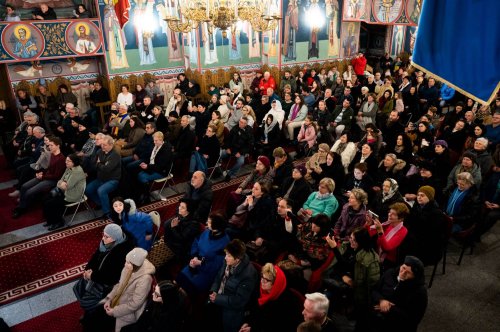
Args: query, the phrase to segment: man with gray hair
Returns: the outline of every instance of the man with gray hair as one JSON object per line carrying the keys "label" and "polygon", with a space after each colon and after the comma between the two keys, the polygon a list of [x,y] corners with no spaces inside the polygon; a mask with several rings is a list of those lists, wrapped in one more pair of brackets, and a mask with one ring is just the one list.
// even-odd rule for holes
{"label": "man with gray hair", "polygon": [[110,210],[109,194],[117,189],[118,187],[121,176],[121,157],[113,148],[114,144],[114,140],[111,136],[107,135],[101,140],[101,149],[97,154],[96,166],[97,174],[97,178],[89,183],[86,188],[85,193],[88,197],[98,205],[100,205],[105,216],[109,216]]}
{"label": "man with gray hair", "polygon": [[327,297],[323,293],[315,292],[317,293],[305,294],[306,299],[304,303],[304,308],[302,313],[305,321],[314,321],[321,324],[321,332],[336,332],[337,330],[332,320],[328,317],[329,301]]}

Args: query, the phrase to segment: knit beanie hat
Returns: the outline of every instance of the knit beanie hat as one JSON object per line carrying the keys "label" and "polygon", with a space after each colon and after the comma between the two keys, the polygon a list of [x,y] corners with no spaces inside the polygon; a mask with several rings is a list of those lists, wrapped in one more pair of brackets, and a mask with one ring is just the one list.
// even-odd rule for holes
{"label": "knit beanie hat", "polygon": [[119,243],[123,241],[125,235],[124,234],[124,233],[119,225],[112,223],[113,224],[108,224],[104,229],[104,233],[106,234],[114,240],[114,241]]}
{"label": "knit beanie hat", "polygon": [[264,156],[259,156],[257,160],[261,162],[266,168],[269,168],[270,166],[270,161],[268,157]]}
{"label": "knit beanie hat", "polygon": [[148,254],[149,253],[145,250],[137,247],[130,251],[126,256],[126,260],[135,266],[141,267]]}
{"label": "knit beanie hat", "polygon": [[417,280],[422,278],[424,274],[424,266],[423,264],[417,257],[413,256],[406,256],[404,262],[404,264],[411,267],[414,275]]}
{"label": "knit beanie hat", "polygon": [[464,154],[463,152],[462,159],[465,158],[469,158],[473,163],[477,163],[476,162],[477,155],[475,153],[468,151],[467,150]]}
{"label": "knit beanie hat", "polygon": [[446,141],[444,140],[436,140],[433,145],[435,145],[433,146],[439,145],[445,148],[448,148],[448,145]]}
{"label": "knit beanie hat", "polygon": [[419,192],[423,193],[430,201],[434,200],[435,194],[435,190],[433,187],[429,186],[423,186],[419,188],[418,191]]}

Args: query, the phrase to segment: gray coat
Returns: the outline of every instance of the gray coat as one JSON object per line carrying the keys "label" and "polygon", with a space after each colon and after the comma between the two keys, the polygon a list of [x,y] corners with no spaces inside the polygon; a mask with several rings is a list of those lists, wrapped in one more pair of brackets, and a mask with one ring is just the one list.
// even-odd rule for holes
{"label": "gray coat", "polygon": [[77,202],[81,199],[85,189],[86,181],[86,176],[81,166],[77,166],[72,168],[67,168],[64,173],[60,180],[58,181],[57,185],[60,189],[60,185],[64,180],[67,184],[67,189],[64,191],[65,201],[70,203]]}

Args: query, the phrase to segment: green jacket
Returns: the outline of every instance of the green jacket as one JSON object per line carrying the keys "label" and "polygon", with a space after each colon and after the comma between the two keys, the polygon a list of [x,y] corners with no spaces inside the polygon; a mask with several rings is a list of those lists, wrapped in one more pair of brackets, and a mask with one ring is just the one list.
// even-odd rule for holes
{"label": "green jacket", "polygon": [[60,180],[58,181],[57,186],[60,187],[60,183],[64,180],[67,184],[67,187],[64,193],[65,197],[65,201],[72,203],[77,202],[81,199],[85,189],[86,181],[86,176],[81,166],[77,166],[72,168],[67,168],[64,173]]}
{"label": "green jacket", "polygon": [[361,250],[356,253],[356,261],[354,269],[354,298],[356,306],[359,307],[366,308],[370,302],[372,290],[379,280],[380,274],[379,255],[373,250],[369,251]]}

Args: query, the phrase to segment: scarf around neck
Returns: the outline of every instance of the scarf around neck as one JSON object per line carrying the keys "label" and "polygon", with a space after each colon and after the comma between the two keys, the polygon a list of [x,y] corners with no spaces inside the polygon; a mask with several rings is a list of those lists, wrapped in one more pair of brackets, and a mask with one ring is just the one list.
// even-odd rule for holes
{"label": "scarf around neck", "polygon": [[261,284],[260,289],[260,296],[258,300],[259,306],[263,306],[266,302],[276,300],[283,292],[286,288],[287,283],[285,275],[283,271],[276,265],[274,267],[276,271],[276,277],[270,292],[268,293],[263,290]]}

